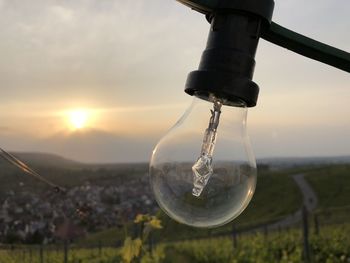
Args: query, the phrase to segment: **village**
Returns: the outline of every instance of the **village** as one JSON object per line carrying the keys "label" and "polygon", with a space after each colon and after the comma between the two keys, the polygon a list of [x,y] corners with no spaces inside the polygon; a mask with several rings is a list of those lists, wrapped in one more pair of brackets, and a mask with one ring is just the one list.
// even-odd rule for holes
{"label": "village", "polygon": [[113,227],[120,227],[134,219],[137,214],[142,213],[155,213],[158,209],[155,201],[152,196],[148,180],[147,174],[139,178],[131,180],[122,185],[111,185],[99,186],[86,181],[83,185],[70,188],[64,193],[58,193],[54,191],[48,191],[40,194],[33,192],[26,191],[16,192],[10,189],[6,193],[5,198],[1,201],[0,208],[0,243],[6,243],[20,242],[23,243],[51,243],[55,241],[58,228],[68,220],[73,225],[81,232],[88,233],[94,232]]}

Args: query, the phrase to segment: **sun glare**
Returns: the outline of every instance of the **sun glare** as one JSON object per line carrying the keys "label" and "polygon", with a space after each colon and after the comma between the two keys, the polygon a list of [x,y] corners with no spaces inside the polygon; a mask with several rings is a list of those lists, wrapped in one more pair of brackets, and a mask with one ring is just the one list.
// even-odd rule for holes
{"label": "sun glare", "polygon": [[69,113],[69,120],[70,124],[73,129],[81,129],[85,127],[86,127],[89,116],[88,112],[85,110],[75,110],[70,112]]}

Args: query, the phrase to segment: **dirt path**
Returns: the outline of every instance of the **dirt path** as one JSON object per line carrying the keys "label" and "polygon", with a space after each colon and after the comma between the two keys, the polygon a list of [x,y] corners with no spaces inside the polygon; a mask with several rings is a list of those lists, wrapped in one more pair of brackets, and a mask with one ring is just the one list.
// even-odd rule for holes
{"label": "dirt path", "polygon": [[315,193],[312,188],[306,180],[305,181],[304,174],[297,174],[292,176],[294,180],[298,186],[302,193],[303,197],[303,203],[309,213],[316,209],[318,203],[318,199]]}
{"label": "dirt path", "polygon": [[[295,174],[297,175],[292,175],[293,180],[295,181],[301,192],[303,197],[303,206],[305,206],[308,212],[312,212],[317,206],[318,202],[318,199],[315,193],[312,188],[309,184],[305,179],[303,174]],[[266,230],[264,231],[276,230],[291,226],[296,224],[301,221],[302,211],[302,206],[299,210],[292,214],[287,216],[281,220],[271,224],[269,224],[263,227],[258,227],[260,228],[256,230]]]}

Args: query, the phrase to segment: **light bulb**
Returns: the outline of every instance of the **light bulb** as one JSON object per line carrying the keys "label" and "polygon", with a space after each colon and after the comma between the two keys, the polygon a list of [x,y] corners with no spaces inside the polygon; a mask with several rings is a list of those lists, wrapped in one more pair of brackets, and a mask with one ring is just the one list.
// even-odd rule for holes
{"label": "light bulb", "polygon": [[153,191],[156,199],[161,208],[173,219],[184,224],[197,227],[216,227],[229,222],[242,213],[249,203],[254,193],[256,184],[256,164],[246,129],[247,108],[243,102],[233,106],[211,96],[208,101],[195,97],[189,108],[175,125],[158,143],[153,152],[150,164],[150,178]]}

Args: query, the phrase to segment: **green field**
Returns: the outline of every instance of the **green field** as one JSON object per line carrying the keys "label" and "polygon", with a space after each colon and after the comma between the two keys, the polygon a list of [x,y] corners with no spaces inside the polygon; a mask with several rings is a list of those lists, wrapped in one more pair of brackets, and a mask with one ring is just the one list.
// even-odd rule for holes
{"label": "green field", "polygon": [[[302,197],[300,192],[293,180],[288,173],[274,172],[264,172],[259,175],[256,192],[248,208],[235,220],[231,223],[219,228],[209,230],[207,229],[198,229],[179,224],[171,219],[160,210],[158,217],[162,220],[163,230],[154,237],[161,241],[167,241],[191,238],[200,237],[224,233],[231,231],[233,223],[239,229],[250,228],[253,226],[260,225],[280,219],[287,215],[296,211],[301,207]],[[88,235],[85,239],[79,241],[79,244],[88,245],[96,244],[101,240],[107,244],[115,244],[120,241],[124,234],[124,230],[113,228],[101,232]],[[132,226],[129,226],[127,231],[132,233]],[[278,205],[275,204],[278,199]]]}
{"label": "green field", "polygon": [[[291,213],[295,212],[301,207],[302,197],[300,192],[293,180],[288,173],[274,172],[265,172],[260,174],[259,173],[257,188],[252,200],[246,210],[236,219],[231,223],[215,229],[208,230],[196,229],[179,224],[175,222],[162,213],[161,218],[163,222],[164,228],[159,237],[165,240],[184,239],[190,237],[214,235],[231,231],[233,223],[237,229],[249,228],[278,220]],[[278,200],[278,205],[275,204]]]}
{"label": "green field", "polygon": [[[146,241],[144,245],[143,259],[134,262],[162,262],[166,263],[179,262],[185,263],[234,262],[301,262],[302,256],[302,232],[300,227],[289,230],[265,234],[245,234],[237,238],[237,247],[233,247],[231,236],[219,238],[215,235],[230,235],[234,224],[235,230],[242,231],[274,222],[300,209],[302,202],[302,194],[290,175],[298,173],[304,173],[306,179],[315,191],[319,199],[319,205],[315,213],[310,215],[309,222],[311,228],[310,249],[313,262],[350,262],[350,224],[343,224],[350,221],[350,165],[317,165],[291,168],[273,171],[266,169],[259,172],[256,192],[248,208],[236,219],[228,225],[214,229],[195,229],[177,223],[160,211],[157,216],[161,219],[163,228],[152,235],[158,246],[149,254]],[[35,168],[48,178],[67,187],[81,185],[86,181],[98,185],[123,184],[129,180],[145,176],[147,169],[147,164],[93,165],[85,165],[65,160],[57,159],[61,163],[54,167],[52,159],[47,166],[36,161],[32,160]],[[122,227],[109,229],[89,234],[84,238],[73,242],[70,247],[68,261],[70,263],[98,262],[103,263],[122,262],[121,249],[111,248],[122,244],[127,236],[135,236],[135,225],[131,222]],[[0,192],[10,188],[21,190],[40,191],[45,189],[44,185],[13,167],[9,167],[6,163],[0,161],[1,167],[6,167],[0,174]],[[0,249],[0,263],[17,262],[40,262],[40,254],[37,247],[17,246],[15,250],[7,249]],[[63,252],[62,247],[58,250],[50,245],[44,248],[43,262],[63,262]],[[316,225],[314,218],[316,214],[319,225],[320,234],[316,235],[314,230]],[[102,250],[98,249],[98,244],[102,244]],[[91,249],[82,247],[94,247]]]}
{"label": "green field", "polygon": [[[144,251],[143,255],[131,262],[152,263],[233,263],[256,263],[275,262],[292,263],[302,262],[303,254],[302,231],[296,227],[295,229],[287,230],[280,232],[271,233],[267,235],[261,234],[252,234],[239,237],[235,248],[231,238],[210,238],[199,240],[164,243],[160,244],[149,253],[147,246],[143,247]],[[311,262],[322,262],[337,263],[350,261],[350,224],[345,224],[341,225],[323,227],[319,235],[313,234],[309,237],[310,245],[310,254]],[[80,249],[72,247],[69,251],[68,263],[110,263],[129,262],[122,259],[122,254],[120,249],[113,248],[91,249]],[[24,263],[35,262],[40,262],[40,255],[39,250],[31,247],[23,247],[13,250],[0,250],[0,255],[1,263],[9,263],[20,262]],[[57,251],[50,247],[43,250],[43,262],[58,263],[63,262],[64,255],[62,251]]]}
{"label": "green field", "polygon": [[[8,250],[0,249],[0,263],[40,263],[42,259],[44,263],[64,263],[64,255],[63,250],[57,250],[53,248],[49,247],[44,247],[42,255],[38,247],[22,247],[12,250]],[[68,263],[104,263],[121,262],[120,251],[114,248],[103,248],[101,252],[97,249],[85,249],[83,248],[79,249],[74,247],[69,249],[68,256]]]}
{"label": "green field", "polygon": [[[293,169],[273,172],[265,171],[259,174],[257,189],[251,203],[245,211],[238,218],[228,225],[215,229],[210,230],[196,229],[179,224],[173,221],[162,212],[159,215],[165,228],[155,236],[158,241],[184,240],[189,238],[206,237],[212,235],[230,232],[234,223],[236,229],[240,230],[280,219],[287,215],[296,211],[301,207],[302,197],[300,192],[290,175],[301,172],[306,173],[306,178],[315,190],[319,198],[320,203],[318,209],[320,224],[334,223],[338,223],[350,218],[350,179],[350,166],[337,165],[322,167],[302,167],[299,169]],[[91,245],[96,244],[101,240],[107,244],[115,244],[117,239],[120,241],[125,232],[121,229],[112,229],[89,235],[85,239],[80,240],[79,244],[87,244]],[[323,212],[326,208],[327,213]],[[131,226],[128,231],[131,232]]]}
{"label": "green field", "polygon": [[[238,239],[236,248],[233,247],[232,240],[228,238],[199,240],[200,241],[189,241],[166,246],[167,256],[164,262],[173,263],[177,262],[188,263],[230,262],[234,263],[245,262],[243,263],[272,262],[301,262],[303,247],[301,232],[298,228],[293,230],[285,231],[281,233],[274,233],[268,236],[261,234],[246,236]],[[334,227],[324,227],[319,236],[311,235],[310,240],[310,252],[312,262],[350,262],[350,238],[348,234],[350,231],[350,225],[341,225]]]}
{"label": "green field", "polygon": [[[43,177],[60,186],[68,188],[81,185],[88,180],[91,184],[103,186],[120,184],[121,185],[130,180],[139,178],[148,172],[148,164],[144,163],[128,164],[84,164],[65,159],[59,156],[44,154],[25,154],[21,153],[15,155],[25,162]],[[27,191],[37,194],[39,194],[50,189],[47,185],[39,181],[32,176],[20,170],[0,157],[0,197],[10,189],[16,192]]]}
{"label": "green field", "polygon": [[322,169],[317,170],[307,173],[306,178],[312,187],[315,191],[319,198],[319,209],[325,209],[339,207],[350,206],[350,165],[332,165],[334,166],[325,167]]}

